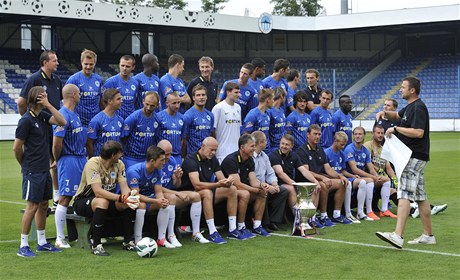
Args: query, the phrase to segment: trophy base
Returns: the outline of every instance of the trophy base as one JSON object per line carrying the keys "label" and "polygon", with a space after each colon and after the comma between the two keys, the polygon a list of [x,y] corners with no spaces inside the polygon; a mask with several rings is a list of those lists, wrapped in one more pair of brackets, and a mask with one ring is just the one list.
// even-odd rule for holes
{"label": "trophy base", "polygon": [[319,234],[318,230],[314,227],[309,227],[311,226],[305,227],[297,226],[299,227],[296,227],[292,234],[293,236],[297,236],[306,237],[315,235]]}

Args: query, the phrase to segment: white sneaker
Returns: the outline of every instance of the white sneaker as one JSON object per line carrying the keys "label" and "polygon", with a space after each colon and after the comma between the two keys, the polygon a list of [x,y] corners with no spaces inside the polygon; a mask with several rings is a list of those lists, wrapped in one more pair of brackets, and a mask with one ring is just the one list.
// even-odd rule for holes
{"label": "white sneaker", "polygon": [[206,244],[211,242],[205,238],[204,237],[199,231],[197,234],[196,232],[196,234],[192,236],[192,241],[194,241],[198,242],[202,244]]}
{"label": "white sneaker", "polygon": [[177,247],[173,245],[166,240],[166,238],[164,238],[160,240],[157,240],[157,244],[159,247],[172,248],[170,249],[175,248]]}
{"label": "white sneaker", "polygon": [[375,220],[371,218],[366,215],[359,217],[358,215],[359,220],[369,221],[373,221]]}
{"label": "white sneaker", "polygon": [[178,240],[175,235],[171,235],[170,237],[169,235],[168,241],[169,239],[169,243],[170,243],[175,247],[180,248],[178,247],[182,247],[182,245]]}
{"label": "white sneaker", "polygon": [[431,236],[423,234],[421,236],[413,240],[409,241],[408,240],[408,244],[436,244],[436,241],[435,236]]}
{"label": "white sneaker", "polygon": [[67,240],[65,239],[56,239],[55,246],[55,247],[60,248],[71,248],[71,247]]}
{"label": "white sneaker", "polygon": [[376,235],[382,240],[389,243],[390,244],[399,249],[403,249],[402,248],[404,242],[404,239],[395,233],[393,232],[376,232]]}
{"label": "white sneaker", "polygon": [[446,210],[447,208],[447,204],[442,204],[444,205],[435,205],[431,210],[431,215],[437,215],[437,214],[442,212]]}
{"label": "white sneaker", "polygon": [[418,218],[420,214],[419,211],[418,205],[413,208],[415,208],[413,213],[410,215],[414,218]]}
{"label": "white sneaker", "polygon": [[359,224],[361,223],[359,219],[358,219],[352,215],[348,215],[345,217],[353,223]]}

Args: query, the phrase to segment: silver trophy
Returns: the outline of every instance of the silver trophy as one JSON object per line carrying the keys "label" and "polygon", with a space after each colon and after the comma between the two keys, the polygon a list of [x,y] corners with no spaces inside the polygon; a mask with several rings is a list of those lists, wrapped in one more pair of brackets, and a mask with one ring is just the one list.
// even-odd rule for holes
{"label": "silver trophy", "polygon": [[299,235],[303,237],[309,235],[317,234],[317,229],[309,225],[308,220],[316,214],[316,208],[312,201],[312,196],[314,191],[316,187],[316,184],[308,182],[303,183],[294,183],[293,185],[298,188],[297,201],[298,209],[296,209],[293,230],[292,235]]}

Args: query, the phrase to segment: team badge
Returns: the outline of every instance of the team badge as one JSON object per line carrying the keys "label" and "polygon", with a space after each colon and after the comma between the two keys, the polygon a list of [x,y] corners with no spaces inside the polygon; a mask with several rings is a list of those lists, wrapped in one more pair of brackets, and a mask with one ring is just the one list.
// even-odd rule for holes
{"label": "team badge", "polygon": [[136,90],[136,86],[135,85],[131,85],[131,90],[134,90],[132,91]]}
{"label": "team badge", "polygon": [[94,171],[91,175],[90,180],[93,181],[98,178],[99,178],[99,173],[95,172]]}
{"label": "team badge", "polygon": [[362,158],[365,159],[366,158],[366,154],[364,153],[362,153]]}
{"label": "team badge", "polygon": [[181,120],[179,120],[179,124],[182,126],[183,125],[183,121]]}
{"label": "team badge", "polygon": [[39,128],[39,127],[38,123],[35,123],[35,127],[38,128]]}
{"label": "team badge", "polygon": [[100,82],[99,81],[95,81],[95,86],[98,87],[100,86]]}
{"label": "team badge", "polygon": [[113,170],[110,174],[110,176],[113,180],[114,179],[116,178],[116,174]]}
{"label": "team badge", "polygon": [[133,178],[130,180],[130,184],[131,184],[133,185],[138,184],[138,179],[137,178]]}
{"label": "team badge", "polygon": [[211,118],[208,114],[206,117],[206,119],[211,120]]}
{"label": "team badge", "polygon": [[173,168],[175,168],[171,165],[168,166],[168,171],[173,171]]}

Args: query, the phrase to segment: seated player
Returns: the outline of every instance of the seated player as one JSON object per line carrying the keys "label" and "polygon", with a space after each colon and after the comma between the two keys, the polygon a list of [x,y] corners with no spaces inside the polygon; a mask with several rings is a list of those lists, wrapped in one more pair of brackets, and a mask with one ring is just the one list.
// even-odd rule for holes
{"label": "seated player", "polygon": [[162,168],[165,161],[165,153],[162,149],[155,146],[150,146],[147,151],[145,162],[134,164],[127,171],[127,175],[128,183],[130,188],[138,191],[140,195],[140,205],[136,212],[134,231],[134,242],[136,243],[142,239],[142,231],[144,223],[144,218],[146,211],[155,211],[159,209],[157,217],[158,233],[158,237],[157,242],[158,246],[169,248],[176,248],[166,240],[166,231],[171,214],[174,210],[176,200],[175,195],[163,193],[163,189],[161,184]]}
{"label": "seated player", "polygon": [[[136,214],[135,210],[139,205],[139,197],[133,191],[132,193],[126,182],[124,163],[119,159],[122,157],[122,148],[121,143],[109,140],[102,147],[100,156],[89,159],[84,168],[82,175],[80,184],[75,196],[73,207],[76,214],[87,217],[92,218],[91,226],[92,238],[93,242],[92,247],[92,253],[99,256],[108,256],[109,254],[102,246],[101,241],[105,220],[107,216],[123,216],[123,222],[124,236],[123,249],[128,250],[134,250],[135,244],[131,240],[133,233],[134,222]],[[115,194],[117,184],[120,188],[122,194]]]}
{"label": "seated player", "polygon": [[271,153],[269,157],[272,166],[278,178],[278,180],[281,184],[281,188],[285,188],[288,193],[288,204],[294,215],[298,208],[297,201],[297,191],[293,184],[296,183],[295,178],[296,169],[299,172],[309,181],[317,184],[312,199],[313,199],[313,203],[317,208],[319,200],[319,193],[321,189],[320,184],[302,163],[295,152],[292,150],[294,143],[294,137],[289,134],[284,134],[280,141],[279,149]]}
{"label": "seated player", "polygon": [[[373,212],[372,205],[372,200],[374,189],[374,187],[380,188],[382,200],[381,213],[381,217],[385,216],[395,218],[396,216],[389,211],[387,211],[390,193],[390,179],[384,176],[380,176],[376,171],[371,161],[370,153],[363,145],[365,135],[365,131],[363,127],[357,127],[353,129],[353,142],[345,148],[344,153],[346,158],[345,161],[347,165],[347,171],[351,173],[359,176],[366,180],[366,201],[367,217],[372,219],[375,221],[381,219]],[[359,219],[364,219],[369,220],[364,216],[357,215]],[[364,171],[367,167],[368,172]]]}
{"label": "seated player", "polygon": [[201,198],[199,194],[195,192],[186,190],[178,191],[177,190],[181,185],[181,178],[183,174],[183,171],[181,167],[171,155],[173,149],[171,143],[166,140],[162,140],[156,145],[165,151],[165,164],[162,169],[162,174],[161,181],[163,188],[163,192],[167,194],[173,194],[176,198],[175,206],[172,206],[174,211],[174,216],[171,216],[168,224],[168,239],[170,243],[176,247],[182,247],[181,243],[177,239],[174,232],[175,216],[175,208],[179,209],[191,205],[190,210],[190,218],[192,222],[192,234],[193,232],[192,240],[205,244],[210,242],[203,237],[200,231],[200,224],[202,207],[201,202]]}
{"label": "seated player", "polygon": [[[217,230],[214,221],[214,213],[213,206],[218,204],[223,201],[227,201],[227,208],[229,228],[229,233],[237,231],[236,222],[237,208],[238,204],[237,189],[233,184],[233,180],[224,176],[219,163],[215,155],[217,151],[218,145],[217,141],[212,137],[206,137],[203,141],[201,148],[197,152],[189,154],[184,160],[182,167],[183,169],[182,182],[180,190],[196,191],[201,196],[204,214],[209,231],[209,240],[216,244],[224,244],[228,242],[223,239]],[[244,236],[239,235],[240,239]]]}
{"label": "seated player", "polygon": [[268,191],[268,186],[260,183],[256,177],[254,160],[251,158],[255,150],[255,140],[251,135],[245,134],[240,137],[238,142],[239,150],[228,155],[223,161],[221,167],[224,174],[227,178],[231,177],[234,181],[234,185],[238,188],[238,229],[229,233],[228,238],[241,239],[241,235],[244,239],[256,237],[246,228],[245,221],[246,211],[249,202],[254,202],[254,221],[253,230],[256,234],[265,235],[266,231],[263,227],[261,223],[265,207],[266,199]]}

